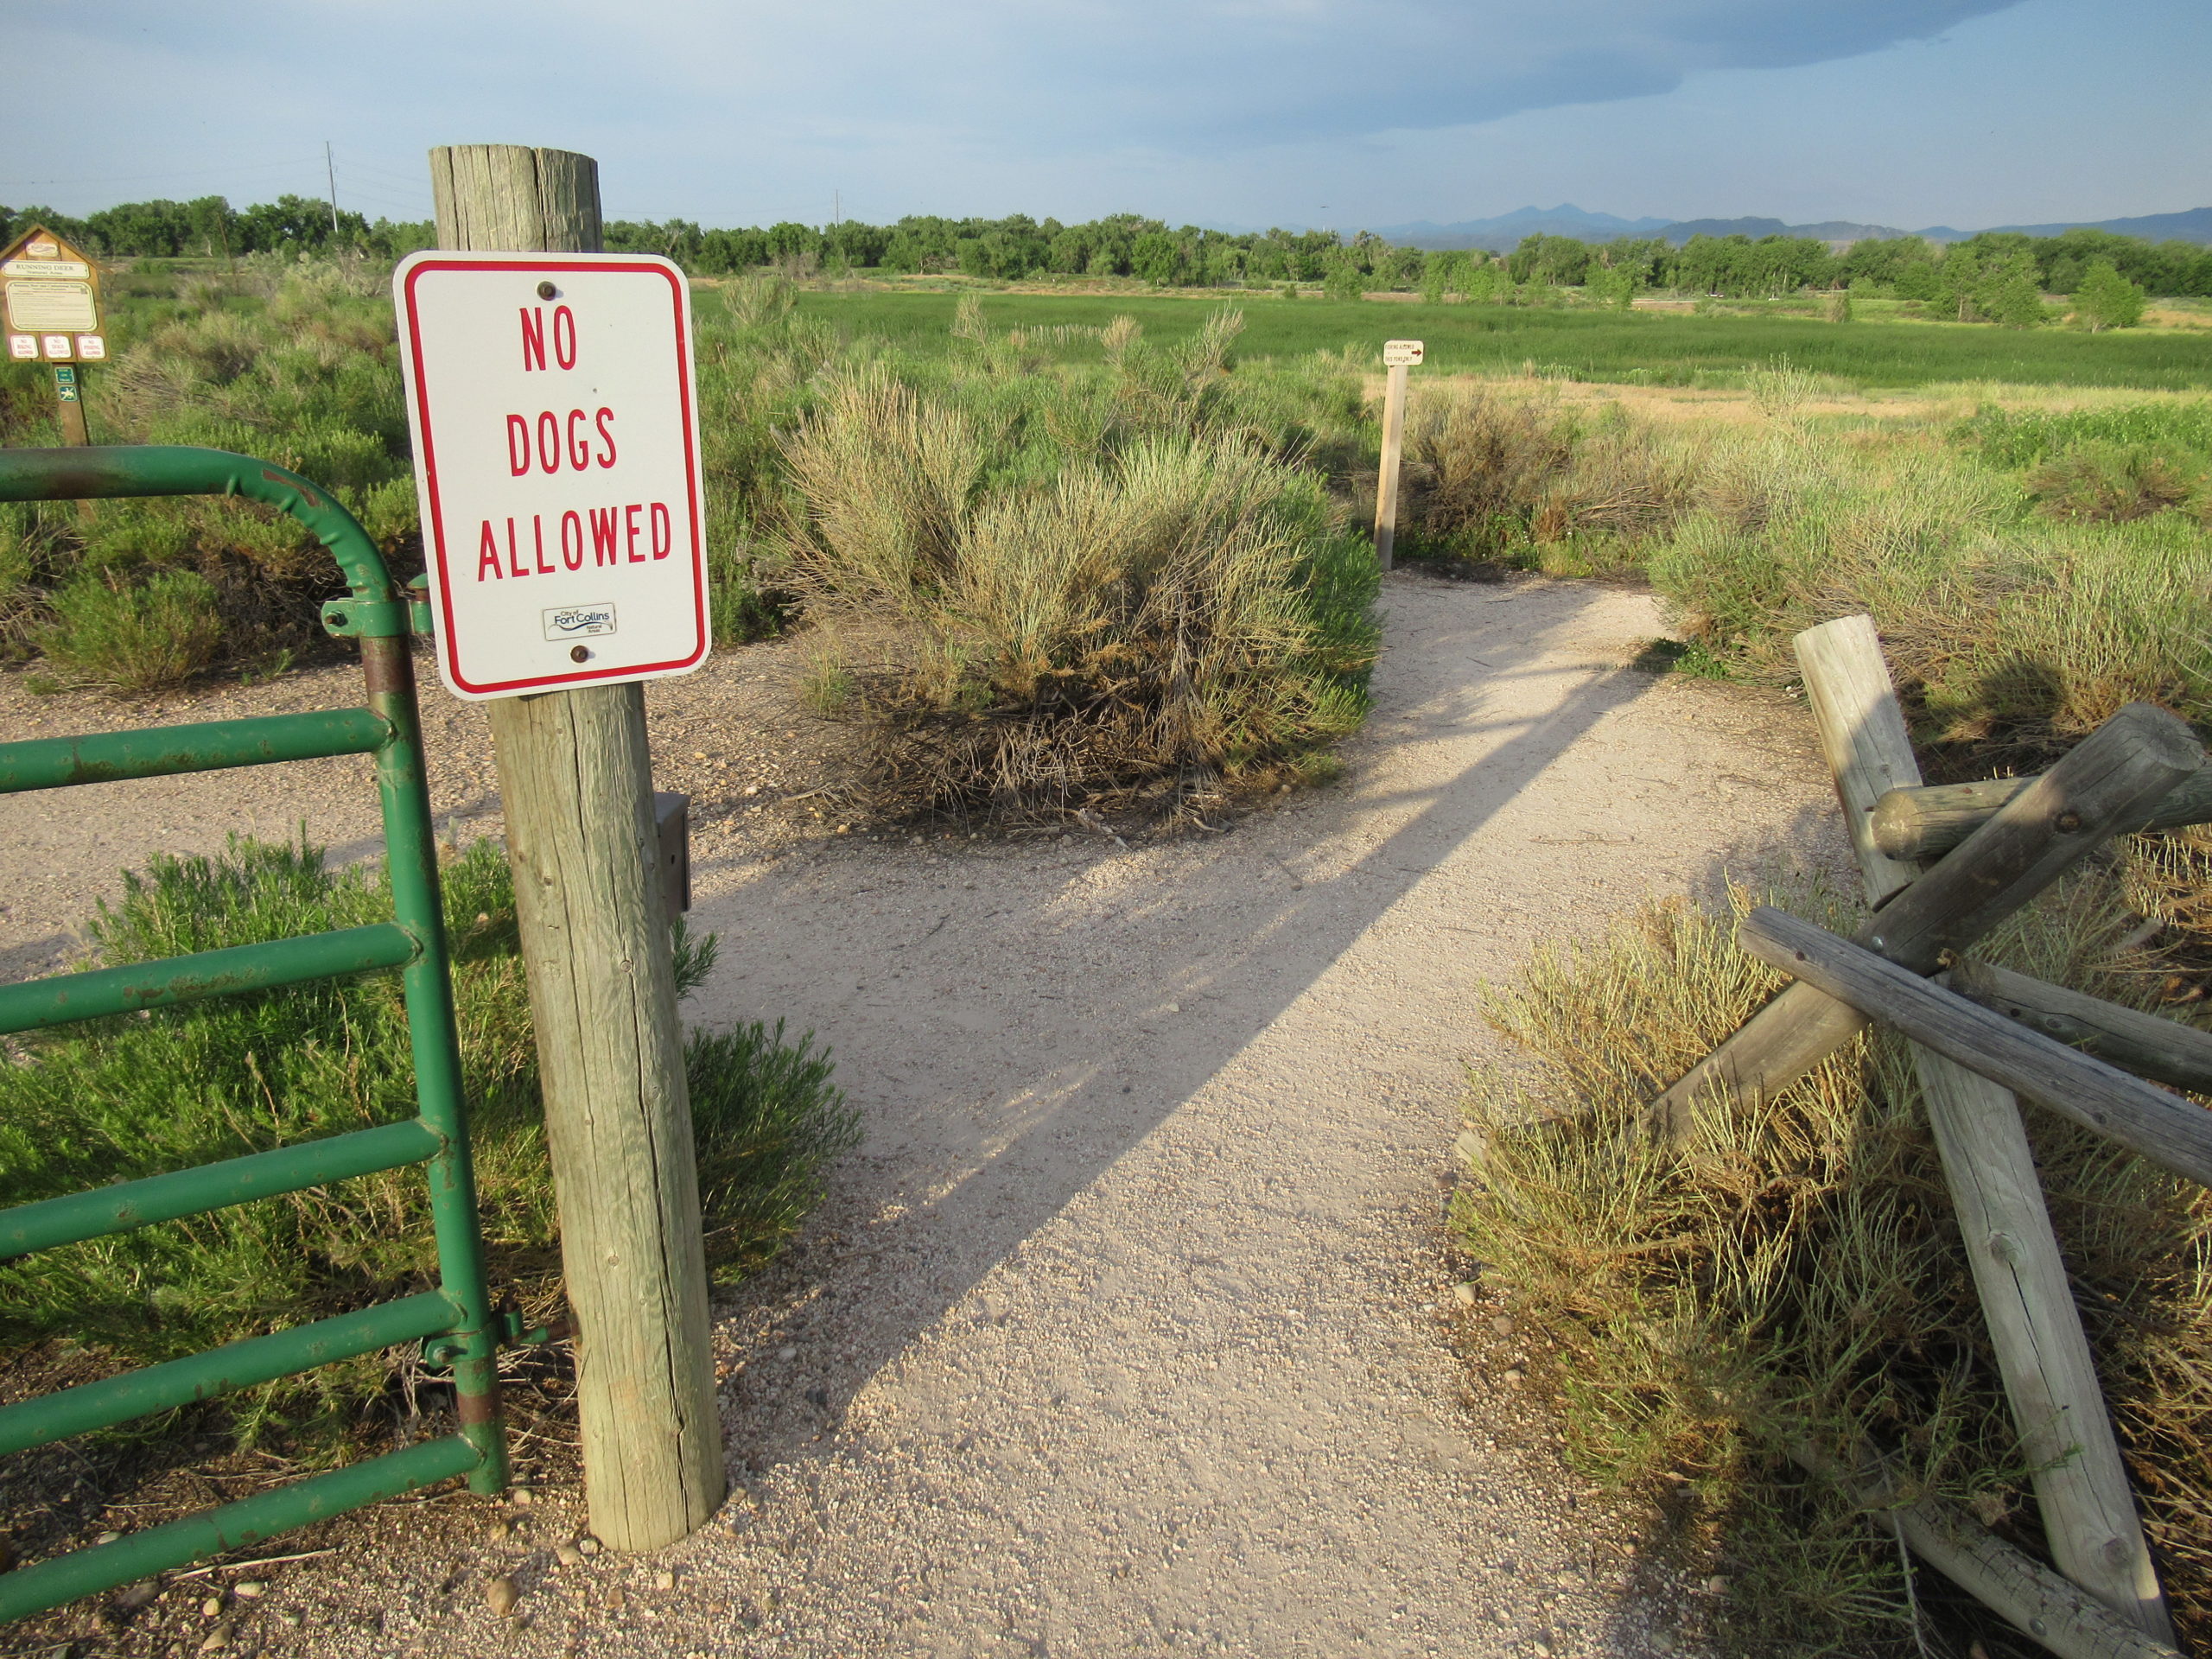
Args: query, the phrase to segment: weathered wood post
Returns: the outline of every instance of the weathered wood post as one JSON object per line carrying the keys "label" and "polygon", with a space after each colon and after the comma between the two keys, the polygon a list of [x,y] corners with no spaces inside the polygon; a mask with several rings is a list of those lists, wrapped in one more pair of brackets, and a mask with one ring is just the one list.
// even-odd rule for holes
{"label": "weathered wood post", "polygon": [[1373,533],[1380,569],[1387,572],[1394,568],[1395,528],[1400,488],[1401,454],[1409,366],[1421,362],[1425,349],[1421,341],[1394,340],[1385,341],[1386,393],[1377,500]]}
{"label": "weathered wood post", "polygon": [[[538,1053],[568,1287],[578,1332],[581,1429],[588,1504],[594,1533],[617,1549],[657,1549],[697,1529],[716,1510],[728,1490],[709,1342],[709,1307],[693,1140],[653,810],[642,684],[632,683],[502,698],[489,704]],[[440,247],[461,251],[597,252],[602,245],[595,162],[569,152],[502,144],[433,149],[430,162]]]}
{"label": "weathered wood post", "polygon": [[[2014,1096],[2006,1089],[1917,1044],[1914,1060],[1968,1259],[2037,1493],[2052,1556],[2063,1573],[2161,1643],[2174,1640]],[[1919,785],[1921,777],[1872,620],[1860,614],[1802,632],[1793,643],[1870,906],[1879,909],[1916,881],[1917,867],[1885,855],[1873,838],[1873,805],[1888,790]]]}

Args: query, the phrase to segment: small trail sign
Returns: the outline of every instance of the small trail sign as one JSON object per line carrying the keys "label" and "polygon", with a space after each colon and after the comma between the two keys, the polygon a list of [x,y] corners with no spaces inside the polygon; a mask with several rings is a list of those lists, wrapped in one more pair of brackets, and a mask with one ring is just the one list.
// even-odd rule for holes
{"label": "small trail sign", "polygon": [[69,363],[105,360],[107,353],[100,312],[98,268],[89,257],[42,226],[35,226],[0,251],[0,315],[4,315],[10,359]]}
{"label": "small trail sign", "polygon": [[442,677],[456,696],[481,700],[679,675],[697,668],[710,648],[703,510],[687,281],[670,260],[643,255],[429,252],[410,256],[394,276],[400,341]]}
{"label": "small trail sign", "polygon": [[1395,340],[1384,341],[1383,359],[1387,370],[1384,418],[1374,537],[1380,569],[1387,572],[1394,568],[1395,528],[1398,500],[1402,442],[1407,399],[1408,369],[1422,362],[1426,347],[1421,340]]}

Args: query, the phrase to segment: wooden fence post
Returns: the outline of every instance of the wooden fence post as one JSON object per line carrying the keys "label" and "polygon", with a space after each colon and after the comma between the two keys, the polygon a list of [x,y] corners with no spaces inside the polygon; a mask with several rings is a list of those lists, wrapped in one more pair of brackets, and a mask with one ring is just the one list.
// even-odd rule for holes
{"label": "wooden fence post", "polygon": [[1380,569],[1386,572],[1394,569],[1395,527],[1400,489],[1401,452],[1408,387],[1408,365],[1403,361],[1389,363],[1386,371],[1386,394],[1374,537]]}
{"label": "wooden fence post", "polygon": [[[2149,1555],[2014,1096],[1968,1069],[1915,1044],[1913,1056],[1981,1305],[2037,1493],[2052,1556],[2062,1572],[2153,1637],[2171,1645],[2175,1639]],[[1863,615],[1843,618],[1798,635],[1796,652],[1871,906],[1880,906],[1914,882],[1916,868],[1885,856],[1873,841],[1873,804],[1888,790],[1922,783],[1872,620]]]}
{"label": "wooden fence post", "polygon": [[[709,1339],[709,1308],[694,1147],[654,819],[642,686],[634,683],[500,699],[489,703],[559,1207],[564,1272],[578,1332],[579,1405],[587,1500],[593,1532],[616,1549],[652,1550],[677,1541],[710,1518],[728,1491]],[[595,162],[574,153],[504,144],[433,149],[430,162],[440,246],[461,251],[597,252],[602,245]]]}

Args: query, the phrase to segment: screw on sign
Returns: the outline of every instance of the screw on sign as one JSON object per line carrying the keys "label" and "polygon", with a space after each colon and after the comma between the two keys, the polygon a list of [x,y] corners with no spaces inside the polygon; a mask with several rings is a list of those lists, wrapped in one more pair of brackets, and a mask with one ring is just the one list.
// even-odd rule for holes
{"label": "screw on sign", "polygon": [[442,677],[457,696],[480,700],[671,676],[696,670],[710,649],[702,495],[687,283],[671,261],[643,255],[454,253],[429,251],[403,261],[394,281]]}

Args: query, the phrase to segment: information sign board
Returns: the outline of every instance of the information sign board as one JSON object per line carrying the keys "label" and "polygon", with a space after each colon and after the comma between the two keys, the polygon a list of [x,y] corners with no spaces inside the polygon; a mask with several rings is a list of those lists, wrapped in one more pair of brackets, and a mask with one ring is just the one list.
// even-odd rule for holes
{"label": "information sign board", "polygon": [[0,321],[4,321],[9,359],[15,360],[43,360],[63,363],[102,360],[107,356],[99,309],[98,268],[87,256],[42,226],[33,226],[0,251]]}
{"label": "information sign board", "polygon": [[401,349],[442,677],[454,695],[474,701],[678,675],[698,668],[711,646],[688,283],[672,262],[648,255],[428,252],[404,259],[394,276]]}
{"label": "information sign board", "polygon": [[1384,342],[1383,359],[1385,365],[1390,367],[1418,365],[1422,362],[1425,350],[1424,342],[1417,340],[1395,340]]}

